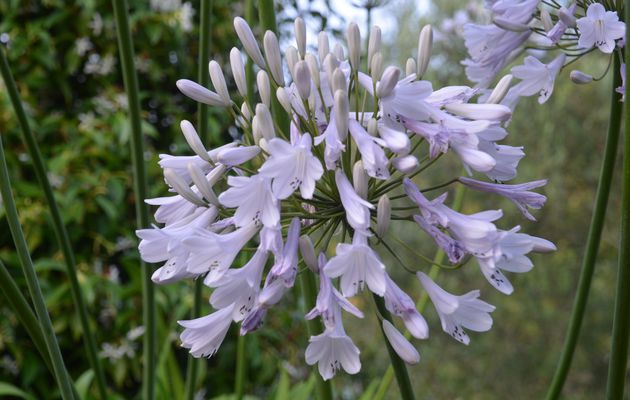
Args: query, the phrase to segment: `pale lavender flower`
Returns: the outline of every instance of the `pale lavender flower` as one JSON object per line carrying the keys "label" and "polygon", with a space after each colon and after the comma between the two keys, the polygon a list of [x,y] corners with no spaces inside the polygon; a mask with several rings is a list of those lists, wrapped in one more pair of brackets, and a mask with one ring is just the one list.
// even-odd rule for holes
{"label": "pale lavender flower", "polygon": [[514,77],[521,79],[519,83],[512,88],[519,96],[530,96],[535,94],[539,94],[538,103],[543,104],[548,100],[552,93],[556,77],[564,64],[566,58],[565,54],[561,54],[548,64],[543,63],[533,56],[526,57],[523,65],[512,67],[511,72]]}
{"label": "pale lavender flower", "polygon": [[196,357],[210,357],[215,354],[223,341],[232,322],[232,316],[234,305],[229,306],[203,317],[191,320],[182,320],[178,321],[179,325],[185,328],[180,337],[183,347],[190,349],[190,353]]}
{"label": "pale lavender flower", "polygon": [[599,3],[593,3],[589,5],[585,16],[577,20],[576,23],[580,33],[578,44],[581,47],[587,49],[594,46],[604,53],[612,53],[615,47],[617,39],[621,39],[625,34],[625,23],[620,21],[616,11],[607,11],[603,5]]}
{"label": "pale lavender flower", "polygon": [[414,301],[401,289],[397,285],[387,274],[386,276],[386,288],[384,296],[385,304],[388,311],[401,318],[407,328],[413,337],[420,339],[425,339],[429,337],[429,329],[425,319],[417,310]]}

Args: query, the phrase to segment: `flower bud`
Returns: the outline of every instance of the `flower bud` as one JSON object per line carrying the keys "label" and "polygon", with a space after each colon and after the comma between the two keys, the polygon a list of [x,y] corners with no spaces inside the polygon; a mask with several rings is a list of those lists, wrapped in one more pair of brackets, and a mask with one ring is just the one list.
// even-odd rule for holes
{"label": "flower bud", "polygon": [[512,79],[512,75],[508,74],[501,78],[495,87],[486,101],[487,104],[499,104],[503,99],[507,93],[509,89]]}
{"label": "flower bud", "polygon": [[251,29],[247,23],[244,19],[240,17],[236,17],[234,20],[234,27],[238,36],[246,51],[250,58],[261,68],[265,69],[265,63],[259,47],[253,34]]}
{"label": "flower bud", "polygon": [[239,94],[243,97],[247,97],[247,91],[246,76],[244,66],[241,55],[241,52],[236,48],[232,48],[230,54],[230,63],[232,72]]}
{"label": "flower bud", "polygon": [[406,62],[405,71],[405,75],[408,76],[412,74],[415,74],[417,70],[416,62],[414,58],[408,58]]}
{"label": "flower bud", "polygon": [[176,192],[189,202],[194,204],[198,206],[206,206],[203,200],[196,194],[192,190],[180,176],[173,170],[167,167],[164,171],[164,177],[168,185],[172,187]]}
{"label": "flower bud", "polygon": [[309,53],[307,53],[305,57],[305,61],[307,62],[309,69],[311,77],[315,85],[315,86],[319,88],[321,84],[320,79],[320,71],[317,59],[313,54]]}
{"label": "flower bud", "polygon": [[338,60],[340,61],[345,60],[345,56],[343,48],[339,43],[336,43],[333,49],[333,53],[337,59]]}
{"label": "flower bud", "polygon": [[261,128],[258,116],[254,116],[252,120],[252,132],[254,141],[254,145],[255,144],[264,149],[260,144],[260,141],[262,137],[263,139],[262,132],[262,128]]}
{"label": "flower bud", "polygon": [[530,29],[530,28],[527,24],[515,22],[509,19],[501,17],[493,17],[493,23],[500,28],[504,30],[515,32],[524,32]]}
{"label": "flower bud", "polygon": [[405,156],[397,157],[391,160],[393,165],[396,169],[404,174],[409,174],[415,172],[419,166],[419,163],[416,157],[412,155],[407,155]]}
{"label": "flower bud", "polygon": [[339,64],[335,57],[331,52],[325,56],[323,64],[323,69],[326,75],[327,81],[328,79],[331,94],[335,94],[332,88],[332,79],[334,70],[338,67]]}
{"label": "flower bud", "polygon": [[551,16],[547,10],[543,8],[540,12],[540,19],[542,23],[543,27],[546,32],[548,32],[553,28],[554,24],[552,20]]}
{"label": "flower bud", "polygon": [[353,22],[348,25],[346,36],[349,53],[349,60],[351,65],[353,69],[358,70],[360,69],[361,40],[360,31],[358,25]]}
{"label": "flower bud", "polygon": [[571,28],[576,26],[576,19],[571,10],[575,10],[575,5],[572,5],[570,10],[563,6],[563,7],[560,8],[557,14],[559,19],[567,25],[567,27]]}
{"label": "flower bud", "polygon": [[308,65],[305,61],[298,61],[294,68],[294,80],[301,98],[305,100],[309,99],[311,88],[311,80],[310,71]]}
{"label": "flower bud", "polygon": [[303,59],[306,53],[306,29],[304,20],[300,17],[295,19],[294,26],[296,41],[300,57]]}
{"label": "flower bud", "polygon": [[358,195],[364,199],[367,199],[368,189],[368,176],[365,171],[363,164],[361,159],[354,164],[353,169],[353,185],[355,190]]}
{"label": "flower bud", "polygon": [[260,130],[261,136],[265,138],[268,141],[275,137],[275,131],[271,114],[267,105],[258,103],[256,107],[256,115],[258,122],[258,126]]}
{"label": "flower bud", "polygon": [[339,68],[336,68],[333,73],[332,80],[331,89],[332,87],[333,92],[337,92],[339,90],[346,92],[348,89],[345,75],[344,74]]}
{"label": "flower bud", "polygon": [[370,66],[373,55],[380,51],[381,41],[381,29],[377,26],[373,26],[372,31],[371,29],[370,36],[368,42],[368,66]]}
{"label": "flower bud", "polygon": [[226,165],[221,164],[217,164],[206,176],[209,185],[212,187],[220,180],[222,179],[227,169]]}
{"label": "flower bud", "polygon": [[298,50],[294,47],[289,45],[285,51],[285,58],[287,63],[288,69],[292,77],[294,77],[294,67],[296,63],[300,60],[298,53]]}
{"label": "flower bud", "polygon": [[413,345],[387,320],[383,319],[382,326],[383,331],[389,343],[399,357],[408,364],[417,364],[420,360],[420,355]]}
{"label": "flower bud", "polygon": [[226,82],[221,68],[219,64],[215,61],[211,60],[208,65],[210,77],[213,85],[218,94],[228,105],[231,101]]}
{"label": "flower bud", "polygon": [[323,63],[326,57],[330,52],[329,44],[329,40],[328,36],[326,32],[321,31],[318,35],[318,55],[320,63],[324,64]]}
{"label": "flower bud", "polygon": [[244,118],[248,121],[250,121],[252,118],[252,113],[247,103],[248,102],[243,102],[241,106],[241,112]]}
{"label": "flower bud", "polygon": [[367,130],[370,135],[374,137],[378,136],[378,123],[377,119],[373,118],[371,118],[368,122]]}
{"label": "flower bud", "polygon": [[176,82],[176,85],[182,94],[194,100],[208,105],[226,107],[230,105],[230,102],[225,102],[224,98],[216,93],[209,90],[195,82],[185,79],[181,79]]}
{"label": "flower bud", "polygon": [[312,272],[317,273],[319,272],[319,269],[313,243],[308,235],[302,235],[299,239],[299,247],[302,258],[307,266]]}
{"label": "flower bud", "polygon": [[334,95],[334,102],[335,122],[339,137],[342,142],[346,139],[348,132],[348,122],[349,106],[349,102],[347,94],[344,90],[337,90]]}
{"label": "flower bud", "polygon": [[264,70],[260,70],[257,75],[257,84],[260,97],[262,101],[267,107],[271,108],[271,102],[270,83],[269,78],[267,74]]}
{"label": "flower bud", "polygon": [[532,251],[540,253],[546,253],[554,251],[558,250],[557,249],[557,247],[551,242],[545,239],[537,237],[531,236],[530,238],[532,242],[533,246],[533,247]]}
{"label": "flower bud", "polygon": [[400,75],[400,71],[397,67],[389,66],[385,70],[377,88],[377,92],[376,93],[379,98],[384,98],[391,94],[395,87],[398,81]]}
{"label": "flower bud", "polygon": [[373,56],[371,60],[370,67],[370,71],[373,82],[377,82],[381,79],[383,71],[383,58],[381,52],[376,52]]}
{"label": "flower bud", "polygon": [[585,84],[589,83],[593,81],[593,77],[590,75],[578,70],[572,70],[570,73],[570,78],[573,83],[580,84]]}
{"label": "flower bud", "polygon": [[433,40],[433,36],[432,29],[431,25],[427,25],[422,28],[419,36],[418,49],[418,56],[416,73],[418,79],[421,79],[425,73],[427,69],[431,55]]}
{"label": "flower bud", "polygon": [[388,196],[386,195],[381,196],[377,205],[377,225],[376,230],[377,234],[380,238],[384,237],[388,230],[391,220],[391,204]]}
{"label": "flower bud", "polygon": [[239,165],[250,160],[256,156],[260,152],[260,148],[257,146],[240,146],[238,147],[228,148],[219,152],[217,156],[217,160],[222,164],[229,166]]}
{"label": "flower bud", "polygon": [[197,132],[192,124],[188,120],[184,120],[180,122],[180,127],[185,138],[190,148],[201,158],[206,161],[211,161],[207,151],[204,146]]}
{"label": "flower bud", "polygon": [[189,163],[187,167],[189,173],[191,177],[193,182],[201,194],[209,203],[219,207],[219,201],[207,179],[200,167],[193,163]]}
{"label": "flower bud", "polygon": [[286,112],[290,114],[292,109],[291,103],[287,93],[286,92],[285,88],[281,87],[278,87],[276,91],[276,96],[278,100],[278,101]]}
{"label": "flower bud", "polygon": [[280,86],[284,86],[284,80],[282,68],[280,49],[278,44],[278,40],[274,32],[270,31],[266,31],[263,42],[266,59],[271,76],[276,83]]}

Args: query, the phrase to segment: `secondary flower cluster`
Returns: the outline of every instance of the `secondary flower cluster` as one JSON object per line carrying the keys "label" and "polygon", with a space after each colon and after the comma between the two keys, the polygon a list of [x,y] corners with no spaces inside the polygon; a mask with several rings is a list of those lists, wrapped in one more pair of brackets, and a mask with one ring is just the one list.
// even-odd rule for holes
{"label": "secondary flower cluster", "polygon": [[[625,23],[619,20],[616,9],[618,2],[569,1],[562,5],[556,1],[528,0],[491,0],[484,3],[491,14],[492,23],[488,25],[469,23],[465,25],[463,34],[469,57],[463,61],[468,78],[480,88],[486,88],[507,65],[515,61],[527,49],[530,54],[525,57],[522,65],[515,66],[511,70],[512,75],[522,81],[510,89],[503,103],[514,107],[520,96],[539,95],[538,102],[542,104],[551,96],[556,78],[561,69],[583,56],[596,50],[611,56],[614,51],[620,51],[624,44],[625,30]],[[600,79],[574,69],[570,74],[571,81],[582,85]],[[558,51],[558,55],[546,64],[542,61],[550,51]],[[617,90],[624,94],[626,84]],[[624,76],[625,64],[618,73]]]}
{"label": "secondary flower cluster", "polygon": [[[515,178],[517,165],[524,154],[521,148],[496,143],[508,135],[502,124],[512,116],[509,108],[498,104],[510,85],[504,79],[485,103],[470,103],[477,91],[465,86],[451,86],[434,90],[430,82],[422,80],[428,64],[432,43],[431,26],[424,27],[419,39],[418,57],[408,62],[405,75],[393,65],[383,69],[380,29],[374,26],[368,39],[367,72],[361,72],[361,38],[357,24],[350,24],[347,31],[348,57],[340,43],[331,48],[326,32],[319,33],[317,55],[307,51],[304,20],[295,20],[296,47],[287,47],[283,64],[276,34],[266,31],[262,53],[248,24],[240,17],[233,24],[250,60],[258,66],[256,80],[260,104],[249,104],[242,53],[235,47],[230,54],[231,74],[238,93],[231,97],[221,65],[211,60],[209,70],[214,92],[187,79],[176,82],[181,92],[197,101],[229,110],[243,134],[241,140],[207,151],[190,121],[182,121],[181,128],[194,156],[161,155],[160,163],[173,196],[146,200],[158,207],[154,217],[161,226],[137,231],[141,256],[147,262],[164,264],[153,274],[153,281],[161,285],[187,278],[200,279],[213,290],[210,301],[215,313],[183,322],[182,344],[196,357],[211,357],[218,349],[232,323],[239,323],[242,336],[259,328],[269,310],[292,288],[299,274],[319,282],[318,298],[305,319],[321,318],[323,333],[311,337],[305,355],[307,364],[317,364],[323,379],[329,379],[341,368],[352,375],[360,370],[359,350],[344,330],[343,311],[362,319],[363,314],[349,299],[367,288],[401,322],[415,339],[427,339],[429,327],[411,299],[392,279],[387,270],[399,266],[416,275],[433,302],[444,331],[466,345],[470,340],[464,329],[481,332],[491,329],[493,306],[479,299],[478,289],[456,296],[439,287],[428,275],[403,265],[386,266],[377,250],[395,252],[389,227],[391,220],[412,223],[430,239],[445,253],[452,264],[461,265],[473,257],[492,286],[509,295],[514,289],[502,271],[525,272],[533,268],[527,253],[555,250],[553,243],[518,232],[520,227],[502,231],[493,223],[503,215],[499,209],[467,215],[445,205],[447,193],[427,198],[427,193],[456,183],[513,200],[526,218],[533,220],[528,208],[539,209],[546,197],[529,190],[545,185],[545,180],[516,185],[497,183]],[[417,187],[420,176],[451,149],[469,173],[482,173],[496,183],[461,177],[430,188]],[[389,320],[382,319],[383,332],[400,357],[411,364],[420,361],[417,350]],[[242,267],[233,266],[240,253],[249,257]]]}

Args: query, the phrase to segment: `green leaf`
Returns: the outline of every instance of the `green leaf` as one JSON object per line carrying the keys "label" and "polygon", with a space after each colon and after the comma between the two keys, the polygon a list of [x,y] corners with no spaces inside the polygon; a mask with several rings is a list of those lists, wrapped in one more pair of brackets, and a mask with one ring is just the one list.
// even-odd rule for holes
{"label": "green leaf", "polygon": [[5,382],[0,382],[0,397],[8,396],[12,396],[28,400],[34,400],[36,398],[20,389],[15,386]]}
{"label": "green leaf", "polygon": [[86,399],[92,382],[94,378],[94,373],[92,369],[89,369],[82,374],[76,381],[75,386],[80,398],[82,399]]}

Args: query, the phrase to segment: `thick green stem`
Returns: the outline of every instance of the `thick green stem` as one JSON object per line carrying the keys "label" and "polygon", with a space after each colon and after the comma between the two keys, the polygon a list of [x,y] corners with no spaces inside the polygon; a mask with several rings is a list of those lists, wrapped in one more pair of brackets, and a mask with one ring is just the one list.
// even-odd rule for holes
{"label": "thick green stem", "polygon": [[[394,368],[390,365],[387,369],[376,392],[372,398],[372,400],[383,400],[394,377]],[[443,263],[445,256],[444,251],[438,250],[435,255],[429,274],[431,279],[435,279],[440,271],[439,265]],[[466,187],[461,185],[456,188],[455,197],[452,208],[456,211],[460,211],[462,206]],[[416,305],[416,307],[420,313],[423,313],[427,303],[428,303],[428,294],[424,291]],[[405,335],[408,339],[412,336],[406,331]]]}
{"label": "thick green stem", "polygon": [[46,168],[36,139],[30,127],[20,99],[19,93],[14,80],[4,51],[0,50],[0,70],[12,104],[20,125],[25,143],[32,161],[36,177],[43,191],[50,210],[54,230],[59,246],[63,253],[72,296],[79,318],[88,360],[95,374],[95,378],[100,398],[107,399],[105,377],[103,369],[98,357],[96,348],[95,337],[90,327],[87,309],[77,276],[75,258],[71,243],[46,172]]}
{"label": "thick green stem", "polygon": [[48,313],[44,299],[23,232],[20,223],[12,192],[5,156],[1,140],[0,141],[0,193],[3,200],[6,216],[17,252],[26,280],[28,288],[49,354],[51,359],[56,380],[64,400],[70,400],[74,398],[72,385],[55,335],[50,317]]}
{"label": "thick green stem", "polygon": [[237,345],[236,356],[237,360],[236,364],[235,383],[235,396],[237,400],[242,400],[244,395],[245,384],[246,366],[246,336],[240,334],[237,339]]}
{"label": "thick green stem", "polygon": [[[390,367],[393,369],[399,388],[401,399],[406,400],[413,400],[415,398],[405,362],[398,356],[386,337],[384,331],[382,331],[383,336],[389,355],[391,363]],[[391,315],[385,306],[385,303],[383,298],[374,294],[373,297],[379,312],[383,318],[393,323]]]}
{"label": "thick green stem", "polygon": [[[117,33],[124,83],[128,99],[130,121],[132,133],[131,138],[131,148],[134,177],[134,188],[137,222],[138,228],[145,228],[149,226],[148,210],[143,200],[147,198],[146,172],[144,162],[144,149],[141,122],[138,81],[134,65],[134,55],[128,18],[128,9],[126,0],[112,0],[116,23]],[[143,311],[144,328],[143,355],[144,362],[143,375],[143,400],[153,400],[155,396],[156,333],[154,287],[151,280],[152,270],[146,263],[140,262],[142,271]]]}
{"label": "thick green stem", "polygon": [[610,117],[603,159],[592,217],[587,239],[579,282],[567,333],[560,358],[553,379],[546,396],[546,400],[554,400],[559,398],[570,368],[577,343],[590,291],[591,283],[602,233],[614,169],[617,152],[622,112],[622,103],[619,95],[615,90],[621,83],[621,78],[618,72],[620,63],[619,57],[615,55],[615,66],[611,91]]}
{"label": "thick green stem", "polygon": [[[185,388],[185,399],[190,400],[194,399],[198,375],[199,365],[204,359],[198,359],[189,354],[187,369]],[[195,281],[194,286],[194,300],[193,309],[191,312],[191,318],[196,318],[200,316],[203,302],[202,292],[203,286],[203,279],[200,278]]]}
{"label": "thick green stem", "polygon": [[0,290],[4,295],[6,301],[13,310],[15,315],[26,330],[49,370],[54,374],[54,370],[51,361],[50,356],[47,350],[46,344],[36,316],[18,286],[2,261],[0,261]]}
{"label": "thick green stem", "polygon": [[[305,273],[300,274],[300,284],[301,290],[304,300],[305,312],[313,308],[316,302],[317,292],[316,283],[313,274],[309,271],[305,271]],[[313,367],[313,373],[316,378],[317,399],[322,400],[333,400],[332,387],[330,381],[324,381],[318,372],[316,367]],[[322,326],[318,319],[306,320],[307,327],[307,331],[310,336],[318,335],[322,330]]]}
{"label": "thick green stem", "polygon": [[[612,335],[612,342],[608,376],[606,399],[611,400],[623,399],[628,352],[628,342],[630,330],[630,119],[630,102],[626,96],[624,107],[626,117],[624,129],[622,187],[621,224],[618,272]],[[630,22],[630,0],[625,0],[625,20]],[[625,64],[630,66],[630,51],[625,51]],[[626,43],[630,38],[630,30],[626,30]],[[628,75],[626,70],[626,82],[628,82]]]}

